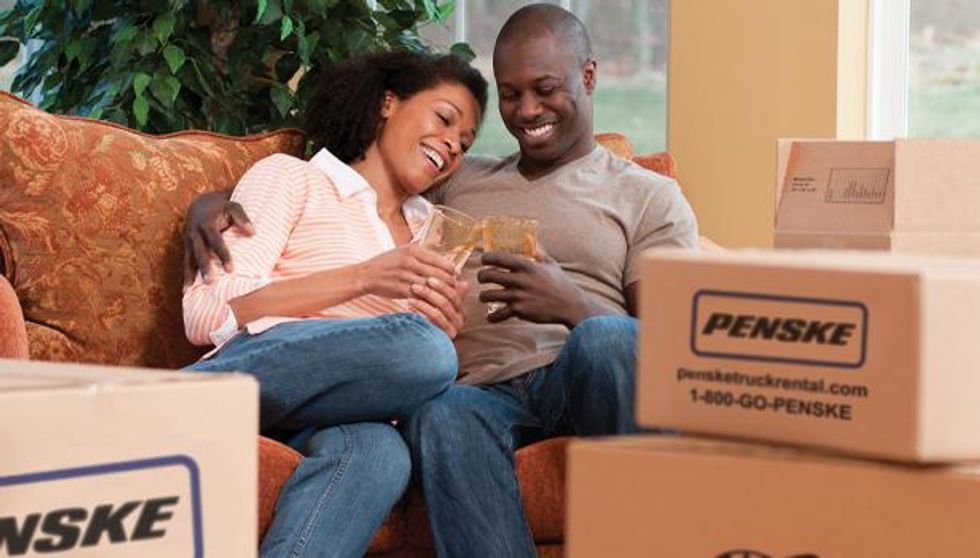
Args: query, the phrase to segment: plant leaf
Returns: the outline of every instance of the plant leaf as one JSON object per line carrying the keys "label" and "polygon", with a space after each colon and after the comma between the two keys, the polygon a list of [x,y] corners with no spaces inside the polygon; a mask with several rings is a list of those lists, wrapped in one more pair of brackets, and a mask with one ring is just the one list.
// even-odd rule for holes
{"label": "plant leaf", "polygon": [[70,63],[77,58],[82,46],[80,39],[71,39],[66,46],[64,52],[65,57],[68,63]]}
{"label": "plant leaf", "polygon": [[85,0],[71,0],[72,11],[74,12],[76,16],[80,18],[85,10],[89,7],[89,2]]}
{"label": "plant leaf", "polygon": [[437,8],[437,21],[442,22],[446,22],[453,14],[455,10],[455,2],[450,1],[444,4]]}
{"label": "plant leaf", "polygon": [[430,21],[436,20],[438,16],[438,7],[435,0],[423,0],[423,5],[427,20]]}
{"label": "plant leaf", "polygon": [[280,115],[281,116],[286,116],[292,107],[293,101],[291,92],[285,86],[277,84],[270,91],[270,96]]}
{"label": "plant leaf", "polygon": [[182,48],[172,44],[168,44],[163,50],[163,56],[167,63],[172,74],[176,75],[179,69],[182,67],[186,60],[186,56]]}
{"label": "plant leaf", "polygon": [[148,120],[149,110],[149,104],[146,98],[141,95],[139,95],[134,98],[132,109],[139,127],[141,128],[145,126]]}
{"label": "plant leaf", "polygon": [[151,78],[148,74],[142,72],[135,75],[133,82],[133,86],[134,92],[137,97],[142,97],[146,89],[150,82]]}
{"label": "plant leaf", "polygon": [[114,44],[125,44],[131,42],[135,38],[138,33],[138,28],[131,23],[127,23],[112,35],[111,42]]}
{"label": "plant leaf", "polygon": [[283,41],[292,33],[294,26],[292,19],[288,16],[284,16],[281,24],[280,41]]}
{"label": "plant leaf", "polygon": [[4,40],[0,40],[0,66],[4,66],[14,58],[17,56],[20,48],[20,43],[12,39],[6,39]]}
{"label": "plant leaf", "polygon": [[40,17],[44,8],[44,3],[35,8],[24,18],[23,29],[23,38],[25,39],[33,37],[39,17]]}
{"label": "plant leaf", "polygon": [[476,54],[468,44],[464,42],[452,44],[450,51],[451,53],[460,57],[468,62],[472,62],[476,58]]}
{"label": "plant leaf", "polygon": [[154,35],[161,45],[167,41],[173,33],[175,23],[176,19],[173,13],[168,11],[162,14],[155,19],[152,25],[152,28]]}
{"label": "plant leaf", "polygon": [[172,76],[167,76],[163,79],[165,83],[170,90],[171,96],[171,100],[174,101],[177,99],[182,88],[181,82],[176,78]]}
{"label": "plant leaf", "polygon": [[82,39],[78,54],[78,58],[80,66],[79,71],[86,69],[90,64],[92,56],[98,45],[97,38],[89,36]]}
{"label": "plant leaf", "polygon": [[156,75],[149,84],[149,88],[153,96],[168,109],[173,107],[174,102],[178,96],[181,88],[180,82],[172,76],[168,75],[164,76]]}
{"label": "plant leaf", "polygon": [[258,0],[258,9],[257,14],[255,20],[256,23],[260,21],[265,13],[268,7],[268,0]]}

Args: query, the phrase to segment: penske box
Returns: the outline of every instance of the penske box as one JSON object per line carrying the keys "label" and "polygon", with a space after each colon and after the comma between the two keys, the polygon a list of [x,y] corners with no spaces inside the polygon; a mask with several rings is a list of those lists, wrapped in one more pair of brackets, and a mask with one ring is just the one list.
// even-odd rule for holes
{"label": "penske box", "polygon": [[890,255],[883,252],[774,252],[717,253],[648,252],[642,274],[640,370],[638,380],[638,419],[643,425],[675,428],[685,432],[718,434],[818,446],[883,458],[930,461],[980,459],[980,261]]}
{"label": "penske box", "polygon": [[774,243],[777,248],[814,248],[887,250],[901,252],[980,256],[980,220],[976,217],[980,204],[980,140],[901,140],[884,142],[864,141],[779,140],[778,149],[778,171]]}
{"label": "penske box", "polygon": [[568,453],[568,497],[566,543],[569,558],[640,557],[701,558],[875,558],[980,557],[980,533],[975,524],[980,512],[980,469],[976,467],[901,465],[827,457],[761,446],[679,438],[635,437],[600,441],[574,441]]}
{"label": "penske box", "polygon": [[201,374],[6,360],[0,360],[0,556],[97,557],[255,557],[257,546],[257,464],[258,386],[250,377],[234,374]]}

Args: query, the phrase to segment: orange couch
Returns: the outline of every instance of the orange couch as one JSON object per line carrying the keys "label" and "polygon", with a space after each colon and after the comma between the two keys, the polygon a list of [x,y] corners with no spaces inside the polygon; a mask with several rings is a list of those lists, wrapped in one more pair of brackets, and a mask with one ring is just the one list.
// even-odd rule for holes
{"label": "orange couch", "polygon": [[[301,153],[304,138],[297,130],[284,130],[239,139],[195,130],[154,137],[105,122],[50,115],[9,94],[0,94],[0,186],[0,357],[172,368],[184,366],[203,354],[200,348],[190,346],[184,339],[181,314],[182,221],[187,205],[198,194],[233,185],[252,163],[274,152]],[[568,439],[554,439],[524,448],[516,456],[526,513],[541,556],[560,556],[564,535],[564,450]],[[368,554],[399,556],[432,556],[432,544],[421,495],[413,489],[377,534]],[[259,531],[263,535],[272,517],[278,492],[302,457],[290,449],[267,438],[260,438]],[[667,153],[633,158],[638,163],[673,177],[674,161]],[[632,145],[620,134],[600,134],[597,139],[624,157],[633,157]]]}

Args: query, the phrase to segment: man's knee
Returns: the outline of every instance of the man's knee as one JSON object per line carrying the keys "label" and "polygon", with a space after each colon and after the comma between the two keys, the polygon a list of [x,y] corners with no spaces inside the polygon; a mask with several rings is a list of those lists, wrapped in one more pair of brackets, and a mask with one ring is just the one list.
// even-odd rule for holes
{"label": "man's knee", "polygon": [[480,403],[478,389],[467,386],[454,386],[440,395],[424,403],[410,415],[403,426],[403,430],[414,454],[418,452],[424,445],[430,449],[435,447],[456,448],[480,438],[481,424],[485,426],[489,422],[480,418],[484,411]]}
{"label": "man's knee", "polygon": [[606,315],[588,318],[573,328],[566,343],[573,351],[575,358],[599,363],[618,358],[635,359],[637,331],[637,320],[631,317]]}

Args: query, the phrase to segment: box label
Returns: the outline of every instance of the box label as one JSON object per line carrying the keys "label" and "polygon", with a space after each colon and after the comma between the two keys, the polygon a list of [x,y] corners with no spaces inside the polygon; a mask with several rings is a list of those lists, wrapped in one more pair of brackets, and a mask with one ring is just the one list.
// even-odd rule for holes
{"label": "box label", "polygon": [[203,548],[199,469],[195,461],[187,456],[177,455],[150,459],[112,463],[4,477],[0,477],[0,556],[64,556],[93,557],[124,556],[203,556]]}
{"label": "box label", "polygon": [[890,168],[834,168],[831,172],[830,179],[824,200],[828,203],[855,204],[883,204],[886,197]]}
{"label": "box label", "polygon": [[710,290],[700,290],[693,296],[690,341],[691,351],[698,356],[757,361],[857,369],[864,364],[866,356],[868,309],[859,302],[784,296],[754,293]]}

